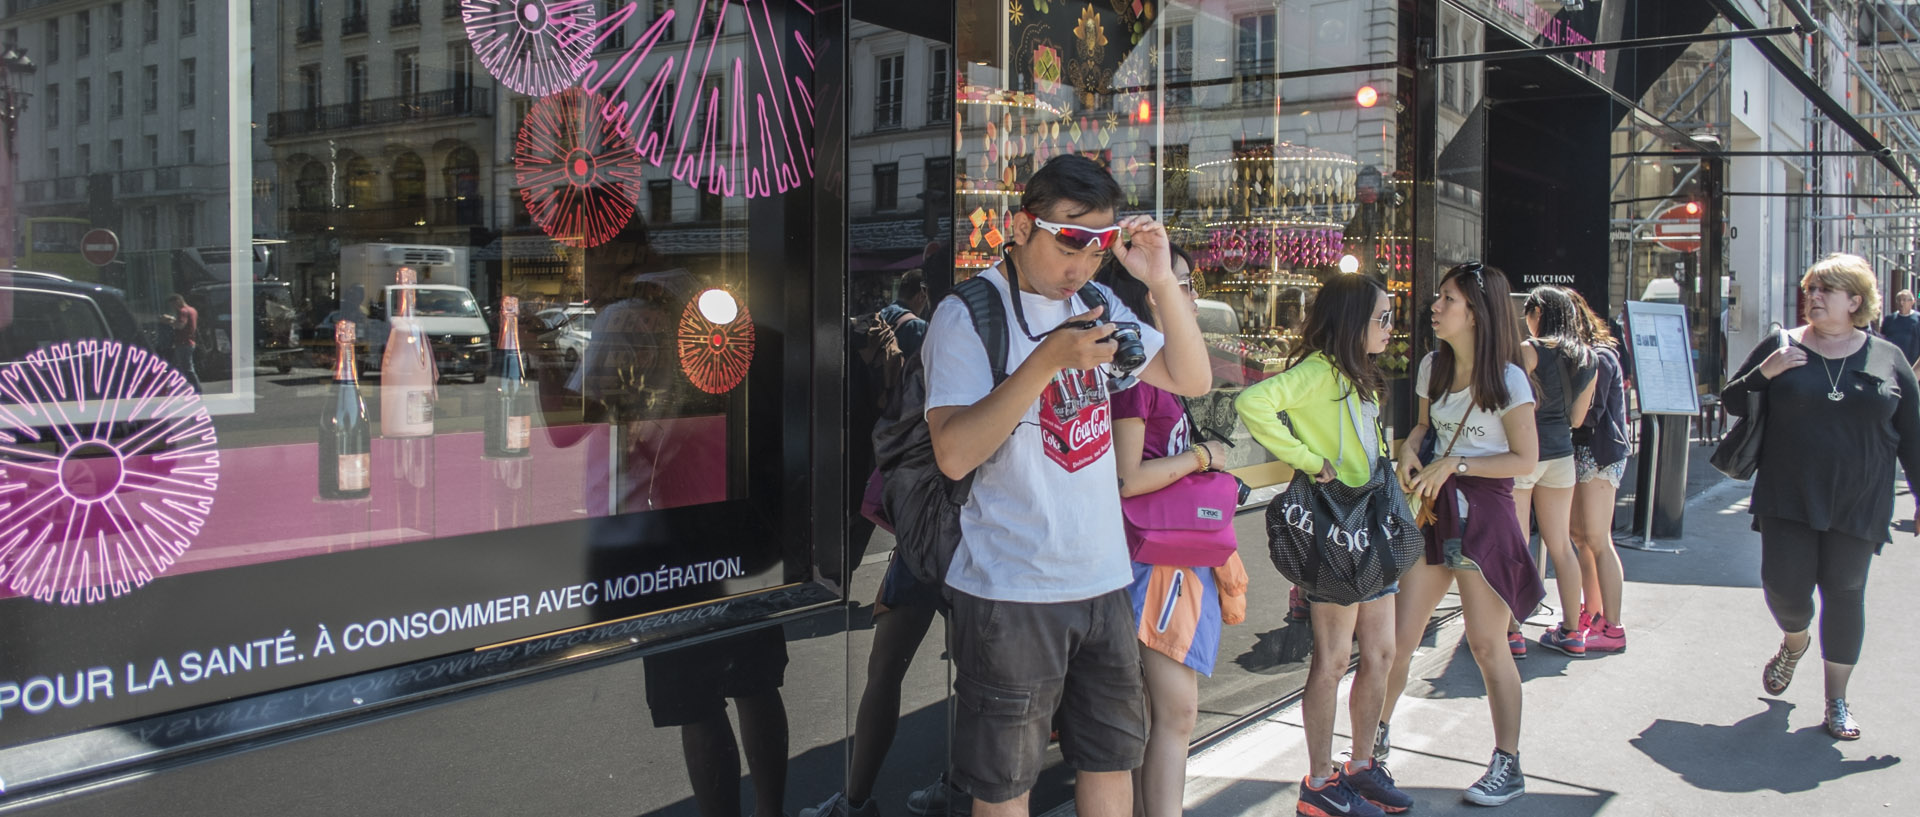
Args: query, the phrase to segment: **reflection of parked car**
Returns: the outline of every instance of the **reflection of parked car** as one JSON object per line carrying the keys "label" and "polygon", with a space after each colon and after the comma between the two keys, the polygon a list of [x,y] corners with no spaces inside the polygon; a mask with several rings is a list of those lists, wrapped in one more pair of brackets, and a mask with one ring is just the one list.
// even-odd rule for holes
{"label": "reflection of parked car", "polygon": [[151,345],[143,334],[121,291],[105,285],[75,281],[56,274],[30,271],[0,270],[8,280],[0,284],[0,294],[6,302],[0,305],[0,361],[14,362],[33,351],[61,342],[94,338],[118,340],[151,349]]}
{"label": "reflection of parked car", "polygon": [[563,308],[551,308],[536,313],[537,349],[538,356],[544,359],[559,358],[569,365],[576,364],[585,353],[591,337],[591,329],[596,313],[592,308],[580,303]]}

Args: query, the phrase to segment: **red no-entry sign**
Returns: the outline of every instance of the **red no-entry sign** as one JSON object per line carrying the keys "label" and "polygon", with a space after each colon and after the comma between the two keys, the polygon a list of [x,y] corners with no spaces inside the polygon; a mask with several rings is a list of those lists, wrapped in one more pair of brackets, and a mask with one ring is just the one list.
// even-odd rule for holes
{"label": "red no-entry sign", "polygon": [[97,267],[104,267],[115,260],[120,249],[120,243],[116,234],[109,230],[101,228],[96,228],[86,233],[81,240],[81,254],[87,262]]}
{"label": "red no-entry sign", "polygon": [[[1670,208],[1657,215],[1654,233],[1654,241],[1667,249],[1679,252],[1694,252],[1700,250],[1702,227],[1698,205],[1682,204]],[[1690,213],[1689,206],[1695,207]]]}

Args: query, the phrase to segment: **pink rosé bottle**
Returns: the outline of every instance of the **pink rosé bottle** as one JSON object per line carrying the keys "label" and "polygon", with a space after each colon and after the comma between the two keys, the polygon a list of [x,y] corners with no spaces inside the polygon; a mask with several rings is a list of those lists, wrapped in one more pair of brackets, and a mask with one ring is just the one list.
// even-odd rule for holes
{"label": "pink ros\u00e9 bottle", "polygon": [[382,436],[388,438],[426,437],[433,435],[437,372],[429,339],[414,317],[417,274],[411,267],[397,269],[389,334],[383,356],[380,391]]}

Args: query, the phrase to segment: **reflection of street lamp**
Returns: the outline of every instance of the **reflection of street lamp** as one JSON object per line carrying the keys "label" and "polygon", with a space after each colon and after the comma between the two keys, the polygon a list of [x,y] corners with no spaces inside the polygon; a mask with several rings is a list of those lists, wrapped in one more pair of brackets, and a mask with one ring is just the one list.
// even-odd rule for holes
{"label": "reflection of street lamp", "polygon": [[13,209],[15,182],[14,166],[16,159],[15,136],[18,119],[24,112],[29,95],[16,84],[16,76],[27,76],[38,70],[24,50],[16,47],[6,47],[0,55],[0,258],[6,259],[6,266],[13,266],[16,242]]}

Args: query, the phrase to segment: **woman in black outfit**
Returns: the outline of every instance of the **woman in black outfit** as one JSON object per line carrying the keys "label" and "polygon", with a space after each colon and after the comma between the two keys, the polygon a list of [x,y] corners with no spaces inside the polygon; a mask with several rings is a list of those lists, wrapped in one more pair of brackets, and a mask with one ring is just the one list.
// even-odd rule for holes
{"label": "woman in black outfit", "polygon": [[1745,414],[1748,394],[1762,391],[1768,409],[1750,507],[1762,540],[1762,580],[1768,607],[1785,635],[1779,651],[1765,666],[1762,685],[1768,694],[1780,695],[1791,682],[1796,664],[1810,644],[1816,586],[1821,595],[1820,637],[1825,666],[1825,728],[1835,739],[1856,740],[1862,732],[1846,701],[1847,682],[1859,657],[1864,627],[1864,587],[1872,556],[1890,539],[1895,458],[1905,467],[1911,490],[1920,471],[1920,386],[1897,346],[1861,331],[1879,316],[1878,285],[1869,263],[1857,256],[1835,253],[1812,266],[1801,281],[1807,325],[1758,344],[1722,394],[1729,412]]}

